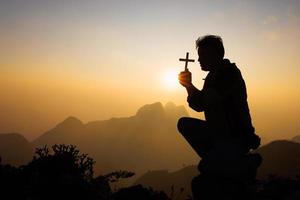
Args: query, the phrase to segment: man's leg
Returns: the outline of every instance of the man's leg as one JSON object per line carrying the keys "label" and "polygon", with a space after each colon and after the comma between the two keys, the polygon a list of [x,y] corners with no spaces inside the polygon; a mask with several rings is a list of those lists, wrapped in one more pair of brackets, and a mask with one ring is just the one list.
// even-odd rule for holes
{"label": "man's leg", "polygon": [[179,131],[192,147],[197,153],[200,157],[202,157],[206,155],[211,148],[212,144],[212,143],[206,121],[188,117],[183,117],[178,120],[177,127]]}

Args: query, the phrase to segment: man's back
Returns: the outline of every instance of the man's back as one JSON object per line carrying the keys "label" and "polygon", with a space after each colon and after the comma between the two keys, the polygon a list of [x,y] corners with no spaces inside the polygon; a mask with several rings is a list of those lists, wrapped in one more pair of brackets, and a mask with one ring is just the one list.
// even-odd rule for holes
{"label": "man's back", "polygon": [[246,134],[250,134],[254,133],[254,129],[252,125],[251,118],[248,106],[247,99],[247,95],[246,86],[240,71],[234,63],[230,63],[226,58],[223,65],[220,69],[215,72],[214,76],[205,81],[204,90],[207,88],[214,88],[218,93],[221,97],[231,133],[234,135]]}
{"label": "man's back", "polygon": [[[230,63],[228,59],[224,59],[222,65],[218,67],[218,69],[213,72],[209,72],[205,80],[203,88],[198,94],[194,94],[189,96],[188,100],[190,107],[198,111],[204,111],[207,122],[213,126],[217,125],[212,121],[217,118],[220,120],[224,120],[227,125],[222,125],[222,130],[226,126],[232,136],[235,136],[254,133],[254,129],[252,125],[251,118],[249,111],[247,100],[247,95],[245,83],[239,70],[234,63]],[[216,106],[211,102],[216,102],[220,104],[218,110],[222,109],[223,115],[214,108],[211,107]]]}

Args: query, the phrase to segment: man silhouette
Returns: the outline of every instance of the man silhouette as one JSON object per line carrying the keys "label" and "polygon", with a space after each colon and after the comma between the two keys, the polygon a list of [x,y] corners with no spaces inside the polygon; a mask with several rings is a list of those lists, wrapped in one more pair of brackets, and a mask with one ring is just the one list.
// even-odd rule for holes
{"label": "man silhouette", "polygon": [[234,154],[242,155],[246,153],[251,149],[256,149],[260,143],[260,138],[255,134],[255,130],[252,125],[250,113],[248,108],[246,87],[240,71],[235,64],[224,58],[224,49],[222,40],[219,36],[211,35],[207,35],[196,40],[196,45],[199,57],[198,60],[202,70],[209,72],[205,79],[204,85],[202,90],[197,89],[192,83],[192,74],[188,70],[184,71],[179,74],[179,83],[186,88],[188,95],[187,100],[190,107],[196,111],[200,112],[204,111],[205,120],[186,117],[180,118],[177,125],[179,131],[189,143],[199,156],[203,158],[218,147],[220,152],[231,148]]}

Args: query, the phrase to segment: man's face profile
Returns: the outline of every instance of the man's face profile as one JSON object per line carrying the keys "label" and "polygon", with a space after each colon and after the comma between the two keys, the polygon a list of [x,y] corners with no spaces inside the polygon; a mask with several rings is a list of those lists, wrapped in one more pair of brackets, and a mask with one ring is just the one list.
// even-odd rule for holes
{"label": "man's face profile", "polygon": [[220,58],[212,48],[199,47],[198,50],[198,61],[200,64],[202,70],[205,71],[210,71],[214,69],[219,62],[220,60]]}
{"label": "man's face profile", "polygon": [[200,65],[202,70],[205,71],[210,71],[211,60],[211,56],[208,50],[204,48],[200,48],[199,46],[198,51],[198,61]]}

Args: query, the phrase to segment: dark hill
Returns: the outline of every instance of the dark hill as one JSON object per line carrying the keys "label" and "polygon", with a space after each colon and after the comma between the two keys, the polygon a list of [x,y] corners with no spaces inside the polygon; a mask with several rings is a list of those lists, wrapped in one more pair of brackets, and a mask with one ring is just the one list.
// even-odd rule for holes
{"label": "dark hill", "polygon": [[7,164],[8,163],[14,165],[20,165],[25,164],[30,160],[32,159],[33,155],[33,149],[31,145],[21,134],[15,133],[7,133],[5,134],[0,134],[0,155],[2,159],[2,162]]}
{"label": "dark hill", "polygon": [[298,135],[294,137],[291,139],[294,143],[295,142],[300,143],[300,135]]}
{"label": "dark hill", "polygon": [[300,144],[293,142],[285,140],[277,140],[279,141],[274,141],[268,144],[263,146],[257,150],[263,157],[263,163],[258,172],[258,177],[265,177],[270,174],[275,174],[281,176],[291,176],[295,177],[300,175]]}
{"label": "dark hill", "polygon": [[145,186],[154,188],[156,189],[165,191],[168,194],[172,194],[172,187],[174,191],[174,199],[178,198],[179,193],[181,197],[185,197],[189,194],[191,193],[190,184],[192,178],[198,174],[198,170],[197,170],[196,166],[187,166],[177,171],[171,172],[166,171],[168,170],[161,170],[149,171],[136,180],[135,184],[141,184]]}
{"label": "dark hill", "polygon": [[[288,141],[282,140],[278,140],[265,145],[261,147],[257,150],[263,157],[263,162],[258,171],[258,178],[263,179],[267,177],[271,174],[276,175],[287,177],[295,177],[300,175],[300,144]],[[185,187],[185,192],[190,192],[190,184],[193,177],[198,173],[197,166],[189,166],[172,173],[170,173],[166,170],[149,171],[140,177],[136,182],[141,184],[165,191],[169,194],[172,185],[174,185],[174,188],[177,194],[181,187]]]}

